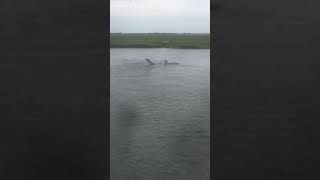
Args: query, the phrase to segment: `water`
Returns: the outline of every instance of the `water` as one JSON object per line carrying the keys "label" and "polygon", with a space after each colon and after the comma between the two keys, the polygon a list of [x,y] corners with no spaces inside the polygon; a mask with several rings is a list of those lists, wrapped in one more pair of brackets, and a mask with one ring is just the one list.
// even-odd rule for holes
{"label": "water", "polygon": [[[210,180],[210,54],[209,50],[153,49],[129,49],[111,49],[110,95],[111,113],[110,131],[111,146],[110,150],[111,166],[111,180]],[[180,63],[180,65],[163,66],[163,59]],[[155,66],[150,66],[143,59],[148,58],[155,62]]]}

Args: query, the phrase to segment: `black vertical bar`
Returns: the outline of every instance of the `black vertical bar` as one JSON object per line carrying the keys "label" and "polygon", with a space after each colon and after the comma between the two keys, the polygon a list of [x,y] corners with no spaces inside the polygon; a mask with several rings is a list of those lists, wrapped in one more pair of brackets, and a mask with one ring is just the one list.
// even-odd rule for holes
{"label": "black vertical bar", "polygon": [[211,1],[210,2],[210,178],[213,179],[215,175],[214,172],[214,164],[215,148],[214,144],[215,144],[214,130],[215,128],[214,123],[215,125],[215,107],[215,95],[216,97],[215,90],[215,67],[216,69],[215,62],[215,57],[216,53],[215,49],[216,45],[216,41],[215,22],[215,13],[217,9],[217,4],[215,0]]}
{"label": "black vertical bar", "polygon": [[106,53],[106,65],[105,69],[107,74],[106,77],[107,77],[106,82],[106,105],[107,131],[106,129],[107,135],[107,152],[106,150],[107,154],[106,164],[107,162],[106,169],[106,179],[110,179],[110,46],[109,48],[110,44],[110,1],[106,0],[105,1],[106,6],[105,29],[106,29],[105,33]]}
{"label": "black vertical bar", "polygon": [[107,178],[108,172],[106,167],[108,163],[109,150],[108,141],[108,116],[105,111],[110,108],[106,102],[108,95],[108,84],[109,80],[107,69],[105,36],[107,4],[102,0],[73,0],[67,1],[59,0],[55,1],[33,0],[29,1],[21,0],[5,1],[0,2],[0,46],[0,99],[0,179],[44,179],[48,180],[59,179],[98,180]]}
{"label": "black vertical bar", "polygon": [[295,179],[319,179],[320,175],[318,171],[320,167],[319,120],[319,69],[320,65],[319,61],[320,53],[319,49],[320,11],[320,3],[316,1],[295,1],[283,0],[277,1],[247,0],[243,1],[229,0],[220,0],[220,9],[215,12],[216,52],[214,71],[214,100],[216,104],[214,114],[214,137],[216,141],[214,145],[214,176],[216,180],[229,179]]}

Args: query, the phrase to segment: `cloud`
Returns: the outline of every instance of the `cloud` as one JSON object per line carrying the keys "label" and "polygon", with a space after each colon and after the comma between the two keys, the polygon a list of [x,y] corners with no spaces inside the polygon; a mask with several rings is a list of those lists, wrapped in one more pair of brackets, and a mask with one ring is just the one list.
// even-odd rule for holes
{"label": "cloud", "polygon": [[202,0],[196,3],[196,0],[112,0],[110,6],[110,10],[111,16],[162,16],[166,17],[175,16],[210,16],[210,10],[209,1],[207,2]]}
{"label": "cloud", "polygon": [[119,27],[123,27],[123,30],[120,32],[128,31],[132,31],[132,27],[134,29],[141,27],[141,31],[151,30],[156,32],[165,31],[169,32],[172,31],[181,31],[177,29],[185,31],[189,28],[191,32],[193,29],[200,29],[198,28],[193,28],[197,25],[206,28],[201,31],[204,32],[209,32],[210,16],[210,0],[110,0],[111,30],[116,29],[122,29]]}

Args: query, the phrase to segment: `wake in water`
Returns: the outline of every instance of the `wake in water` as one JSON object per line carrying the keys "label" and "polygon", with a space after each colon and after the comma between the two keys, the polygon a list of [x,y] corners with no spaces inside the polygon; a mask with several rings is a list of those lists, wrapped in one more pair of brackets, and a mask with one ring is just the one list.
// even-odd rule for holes
{"label": "wake in water", "polygon": [[[175,62],[169,62],[166,60],[164,60],[164,65],[179,65],[179,63]],[[155,65],[150,59],[146,58],[145,59],[149,64],[150,65]]]}
{"label": "wake in water", "polygon": [[131,60],[127,59],[122,60],[122,63],[120,63],[111,67],[111,71],[112,73],[121,75],[125,71],[127,75],[138,76],[147,76],[151,75],[150,73],[152,72],[157,73],[166,72],[166,69],[170,67],[170,69],[181,69],[181,70],[186,68],[188,69],[196,66],[188,64],[182,64],[175,62],[168,62],[167,60],[161,61],[156,61],[145,58],[143,62],[143,60],[129,59]]}

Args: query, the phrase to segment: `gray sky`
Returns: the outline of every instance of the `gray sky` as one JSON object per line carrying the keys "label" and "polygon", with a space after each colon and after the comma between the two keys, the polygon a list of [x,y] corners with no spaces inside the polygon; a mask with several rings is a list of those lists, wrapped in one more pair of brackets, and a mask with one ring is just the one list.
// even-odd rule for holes
{"label": "gray sky", "polygon": [[210,0],[110,0],[110,32],[137,33],[160,32],[175,33],[210,33]]}

